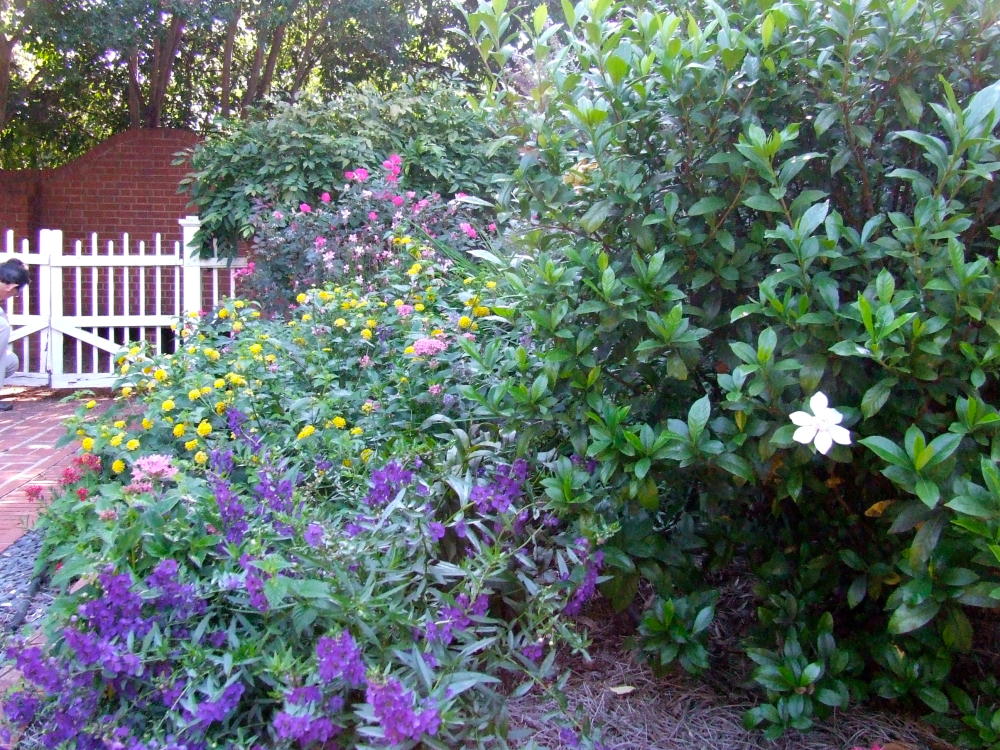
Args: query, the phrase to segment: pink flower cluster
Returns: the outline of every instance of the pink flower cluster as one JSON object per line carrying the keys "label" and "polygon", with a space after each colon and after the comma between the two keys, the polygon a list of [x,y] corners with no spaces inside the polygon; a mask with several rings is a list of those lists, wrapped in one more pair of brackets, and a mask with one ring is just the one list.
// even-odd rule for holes
{"label": "pink flower cluster", "polygon": [[355,169],[347,171],[343,174],[348,181],[365,182],[369,177],[369,172],[364,167],[359,167]]}
{"label": "pink flower cluster", "polygon": [[142,457],[136,460],[132,473],[134,480],[140,481],[148,479],[170,480],[175,476],[178,470],[172,463],[169,455],[155,454]]}
{"label": "pink flower cluster", "polygon": [[475,238],[477,235],[477,231],[467,222],[459,222],[459,228],[470,238]]}
{"label": "pink flower cluster", "polygon": [[255,264],[253,261],[249,261],[245,267],[237,270],[233,271],[232,275],[234,279],[238,279],[243,277],[252,275],[255,270]]}
{"label": "pink flower cluster", "polygon": [[402,158],[397,154],[391,154],[382,164],[383,168],[387,171],[386,178],[387,183],[394,184],[398,182],[402,167]]}
{"label": "pink flower cluster", "polygon": [[438,339],[430,338],[422,338],[414,342],[413,347],[414,354],[418,356],[434,356],[444,351],[447,347],[447,343]]}

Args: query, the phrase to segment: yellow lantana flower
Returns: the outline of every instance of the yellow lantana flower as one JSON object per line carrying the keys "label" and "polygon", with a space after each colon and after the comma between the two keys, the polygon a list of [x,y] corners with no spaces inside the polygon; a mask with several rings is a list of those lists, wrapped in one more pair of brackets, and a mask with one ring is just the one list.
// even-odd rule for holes
{"label": "yellow lantana flower", "polygon": [[459,328],[464,329],[462,330],[468,329],[472,326],[473,322],[469,316],[464,315],[459,318],[458,323]]}
{"label": "yellow lantana flower", "polygon": [[122,434],[116,434],[111,438],[109,442],[112,447],[116,447],[120,446],[123,441],[124,437]]}
{"label": "yellow lantana flower", "polygon": [[81,446],[82,450],[89,453],[93,450],[95,441],[92,437],[85,437],[81,442]]}
{"label": "yellow lantana flower", "polygon": [[302,440],[307,438],[315,433],[316,429],[313,425],[309,424],[303,427],[297,434],[297,440]]}
{"label": "yellow lantana flower", "polygon": [[126,465],[124,461],[120,459],[116,459],[111,466],[112,473],[119,474],[125,471]]}
{"label": "yellow lantana flower", "polygon": [[144,417],[141,422],[143,429],[148,430],[154,426],[154,422],[148,418]]}
{"label": "yellow lantana flower", "polygon": [[372,330],[365,328],[360,332],[360,336],[366,341],[371,340],[372,336]]}
{"label": "yellow lantana flower", "polygon": [[193,402],[198,400],[201,396],[201,392],[199,388],[194,388],[189,391],[188,396],[189,400]]}
{"label": "yellow lantana flower", "polygon": [[91,399],[85,404],[85,408],[90,409],[94,409],[97,405],[97,404],[96,400]]}
{"label": "yellow lantana flower", "polygon": [[177,423],[173,428],[172,433],[175,437],[180,438],[185,434],[186,430],[186,425],[183,423]]}
{"label": "yellow lantana flower", "polygon": [[198,439],[193,439],[188,441],[184,445],[185,449],[189,451],[195,450],[198,446]]}
{"label": "yellow lantana flower", "polygon": [[133,438],[128,441],[125,445],[126,450],[133,451],[137,450],[140,446],[140,440]]}
{"label": "yellow lantana flower", "polygon": [[193,458],[194,462],[201,465],[207,463],[208,459],[208,455],[203,451],[198,451]]}
{"label": "yellow lantana flower", "polygon": [[296,302],[300,304],[304,304],[309,300],[308,296],[304,293],[299,293],[296,297]]}
{"label": "yellow lantana flower", "polygon": [[171,399],[166,399],[161,403],[161,407],[164,412],[168,412],[175,408],[175,402]]}
{"label": "yellow lantana flower", "polygon": [[212,431],[212,425],[206,420],[202,420],[199,424],[196,429],[197,434],[202,437],[208,436]]}
{"label": "yellow lantana flower", "polygon": [[345,419],[341,416],[335,416],[331,421],[333,426],[338,429],[344,429],[347,423]]}

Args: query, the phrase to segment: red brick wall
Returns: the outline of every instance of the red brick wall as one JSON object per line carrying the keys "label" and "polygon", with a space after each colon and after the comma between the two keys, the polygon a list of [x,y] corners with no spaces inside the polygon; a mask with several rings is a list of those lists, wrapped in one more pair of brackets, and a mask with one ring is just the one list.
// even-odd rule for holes
{"label": "red brick wall", "polygon": [[128,232],[132,240],[151,242],[154,234],[160,233],[166,243],[181,239],[178,218],[195,213],[187,203],[186,196],[177,193],[178,182],[188,171],[188,165],[173,166],[175,154],[197,143],[200,137],[189,131],[166,129],[136,129],[115,135],[82,157],[56,169],[13,171],[0,169],[0,230],[13,229],[18,237],[34,237],[41,228],[62,229],[68,250],[75,240],[88,238],[95,231],[105,240],[119,241],[123,232]]}

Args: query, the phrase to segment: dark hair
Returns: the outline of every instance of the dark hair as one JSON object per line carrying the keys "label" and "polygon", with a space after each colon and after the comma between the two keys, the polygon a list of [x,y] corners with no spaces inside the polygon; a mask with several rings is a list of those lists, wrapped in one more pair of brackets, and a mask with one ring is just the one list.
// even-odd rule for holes
{"label": "dark hair", "polygon": [[8,284],[14,284],[21,287],[29,283],[30,277],[27,267],[19,260],[15,259],[10,259],[0,264],[0,282]]}

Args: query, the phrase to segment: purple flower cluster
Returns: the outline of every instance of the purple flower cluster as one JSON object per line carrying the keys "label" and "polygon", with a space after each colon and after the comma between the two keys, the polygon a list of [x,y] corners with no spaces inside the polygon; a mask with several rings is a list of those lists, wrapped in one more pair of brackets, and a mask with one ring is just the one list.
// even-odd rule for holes
{"label": "purple flower cluster", "polygon": [[[565,615],[574,616],[579,614],[583,606],[593,595],[596,589],[597,578],[603,565],[604,557],[603,551],[595,551],[586,562],[583,580],[580,585],[571,596],[563,611]],[[577,540],[585,552],[590,547],[586,539]]]}
{"label": "purple flower cluster", "polygon": [[470,608],[468,595],[460,594],[456,599],[455,605],[446,606],[441,609],[434,621],[425,626],[424,635],[428,643],[440,643],[447,646],[452,643],[457,633],[467,628],[471,623],[470,616],[483,616],[487,612],[489,604],[489,596],[485,594],[479,595]]}
{"label": "purple flower cluster", "polygon": [[244,554],[240,559],[240,564],[246,572],[245,582],[245,586],[248,596],[250,605],[262,612],[269,610],[269,605],[266,597],[264,593],[264,583],[266,579],[263,574],[253,563],[253,559],[249,554]]}
{"label": "purple flower cluster", "polygon": [[314,743],[324,743],[329,741],[342,730],[327,717],[317,717],[309,715],[298,715],[283,711],[279,711],[274,717],[272,725],[276,739],[283,740],[297,740],[301,747],[306,747]]}
{"label": "purple flower cluster", "polygon": [[303,534],[303,539],[309,546],[314,548],[320,546],[322,544],[325,534],[323,526],[317,523],[310,523]]}
{"label": "purple flower cluster", "polygon": [[371,475],[372,486],[364,501],[371,507],[381,507],[394,500],[400,490],[412,483],[414,476],[412,472],[404,469],[395,462],[391,462],[381,469],[374,470]]}
{"label": "purple flower cluster", "polygon": [[160,593],[154,600],[155,605],[162,610],[169,610],[173,619],[182,620],[194,615],[202,614],[206,607],[204,600],[197,597],[195,593],[195,587],[191,584],[182,584],[177,580],[178,564],[176,560],[168,558],[160,561],[146,580],[147,587],[151,590],[156,590]]}
{"label": "purple flower cluster", "polygon": [[[282,513],[290,513],[293,507],[292,500],[294,489],[294,483],[290,478],[279,479],[275,476],[275,472],[270,469],[265,469],[260,472],[258,483],[253,488],[254,494],[261,503],[262,509]],[[281,471],[280,466],[276,471]]]}
{"label": "purple flower cluster", "polygon": [[321,637],[316,644],[317,671],[321,679],[328,682],[341,677],[348,685],[359,686],[364,684],[366,670],[361,651],[350,633],[345,630],[337,637]]}
{"label": "purple flower cluster", "polygon": [[241,543],[248,529],[248,524],[246,520],[247,512],[239,496],[230,484],[220,477],[213,477],[211,481],[213,491],[222,521],[226,529],[225,536],[228,541],[235,544]]}
{"label": "purple flower cluster", "polygon": [[366,697],[382,727],[385,741],[393,745],[418,738],[424,734],[434,735],[440,726],[440,716],[436,707],[430,699],[426,700],[419,711],[416,707],[413,693],[404,689],[399,681],[391,679],[383,684],[369,682]]}
{"label": "purple flower cluster", "polygon": [[194,710],[194,716],[204,727],[213,722],[222,722],[236,708],[245,690],[243,683],[235,682],[226,687],[217,699],[200,703]]}
{"label": "purple flower cluster", "polygon": [[470,493],[470,498],[479,512],[483,514],[491,512],[504,513],[510,510],[520,497],[523,491],[522,486],[527,477],[528,469],[528,462],[522,459],[518,459],[511,465],[501,465],[496,468],[492,481],[486,484],[473,487]]}

